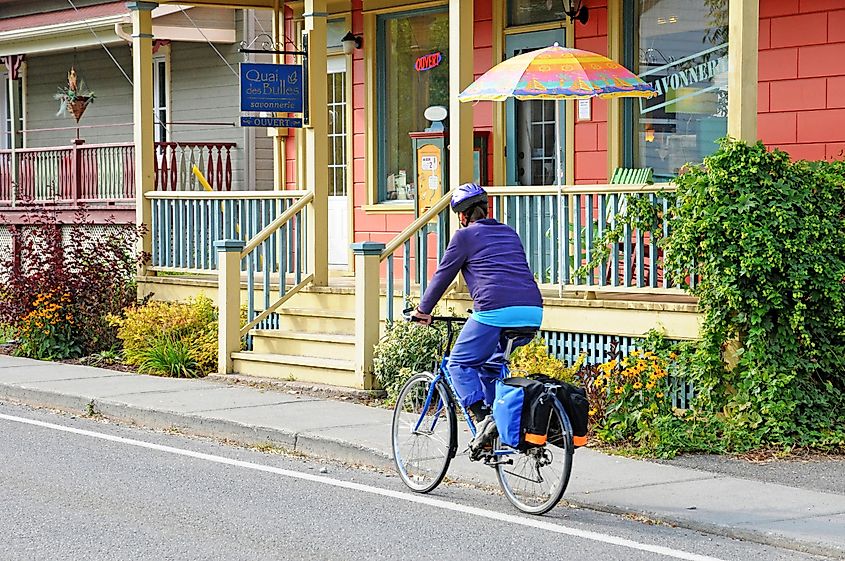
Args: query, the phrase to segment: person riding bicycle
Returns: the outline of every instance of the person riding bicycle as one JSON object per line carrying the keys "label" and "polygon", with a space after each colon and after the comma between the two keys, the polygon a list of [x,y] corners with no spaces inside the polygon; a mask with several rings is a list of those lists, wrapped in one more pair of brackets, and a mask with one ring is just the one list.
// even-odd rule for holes
{"label": "person riding bicycle", "polygon": [[[448,369],[461,402],[477,422],[476,436],[470,443],[471,458],[477,460],[498,434],[491,410],[495,392],[495,382],[501,371],[501,361],[504,349],[503,330],[516,327],[540,327],[543,318],[542,296],[528,265],[522,243],[516,231],[509,226],[487,217],[488,196],[484,189],[472,182],[457,187],[451,198],[451,209],[458,214],[462,228],[455,232],[419,305],[412,315],[421,323],[428,325],[432,322],[431,312],[459,271],[463,273],[472,298],[474,311],[461,331],[449,357]],[[529,341],[517,341],[515,347]]]}

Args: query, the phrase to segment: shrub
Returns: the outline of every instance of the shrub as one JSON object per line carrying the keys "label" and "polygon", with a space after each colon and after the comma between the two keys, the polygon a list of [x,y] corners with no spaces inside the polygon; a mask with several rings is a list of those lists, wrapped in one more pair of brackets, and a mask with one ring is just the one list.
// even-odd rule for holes
{"label": "shrub", "polygon": [[0,321],[14,329],[19,340],[18,354],[40,358],[62,358],[75,357],[111,348],[116,344],[115,333],[105,319],[107,315],[116,313],[136,300],[134,276],[138,261],[133,252],[138,232],[128,227],[111,229],[103,234],[94,232],[84,212],[78,213],[72,224],[61,225],[55,212],[41,210],[25,217],[26,226],[11,228],[15,252],[0,257]]}
{"label": "shrub", "polygon": [[583,364],[585,359],[584,355],[580,356],[574,365],[568,368],[564,362],[550,355],[546,343],[540,338],[536,338],[529,343],[518,348],[510,356],[510,372],[516,376],[526,376],[532,374],[542,374],[552,378],[570,383],[577,383],[576,374]]}
{"label": "shrub", "polygon": [[[112,323],[118,327],[117,336],[122,341],[126,362],[147,372],[184,377],[202,376],[217,370],[217,312],[209,298],[201,295],[186,302],[167,302],[151,301],[145,304],[126,309],[123,317],[111,316]],[[184,368],[177,368],[178,363]]]}
{"label": "shrub", "polygon": [[[723,439],[732,451],[767,445],[794,446],[845,447],[845,415],[842,407],[845,388],[845,364],[841,352],[845,345],[845,193],[845,162],[792,162],[784,152],[724,139],[718,151],[701,165],[690,166],[676,179],[678,204],[670,208],[673,231],[665,241],[666,268],[679,283],[696,277],[691,292],[698,297],[703,317],[700,343],[688,371],[698,394],[693,406],[704,415],[721,416],[724,431],[711,437]],[[723,358],[730,346],[737,348],[735,360],[728,367]]]}
{"label": "shrub", "polygon": [[430,327],[404,321],[396,321],[390,324],[385,334],[374,348],[374,373],[378,382],[391,399],[396,399],[401,388],[412,374],[423,371],[436,372],[441,354],[441,346],[447,328],[441,324],[435,324]]}
{"label": "shrub", "polygon": [[138,353],[138,369],[141,373],[182,378],[195,378],[203,375],[199,369],[197,361],[194,356],[193,350],[185,341],[171,334],[158,337]]}

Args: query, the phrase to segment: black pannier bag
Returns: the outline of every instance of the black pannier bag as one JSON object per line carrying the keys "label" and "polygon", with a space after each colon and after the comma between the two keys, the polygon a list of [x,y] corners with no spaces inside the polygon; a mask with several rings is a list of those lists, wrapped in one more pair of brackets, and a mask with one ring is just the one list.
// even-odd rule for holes
{"label": "black pannier bag", "polygon": [[[589,409],[589,405],[584,389],[562,381],[540,374],[532,374],[529,378],[545,384],[554,384],[559,386],[556,390],[556,396],[564,408],[572,426],[573,434],[573,443],[576,448],[586,445],[587,441]],[[553,441],[561,436],[561,429],[556,418],[553,418],[548,431],[548,437]]]}
{"label": "black pannier bag", "polygon": [[497,381],[493,411],[494,418],[499,432],[500,441],[504,444],[523,451],[546,443],[551,413],[551,402],[546,392],[546,386],[541,382],[526,378],[514,377]]}

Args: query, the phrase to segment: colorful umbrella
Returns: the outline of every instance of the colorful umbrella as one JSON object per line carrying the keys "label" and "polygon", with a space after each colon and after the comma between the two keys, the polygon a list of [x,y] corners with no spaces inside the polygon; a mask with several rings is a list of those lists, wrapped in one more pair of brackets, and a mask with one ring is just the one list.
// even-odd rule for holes
{"label": "colorful umbrella", "polygon": [[[623,66],[599,54],[572,48],[565,48],[555,45],[526,53],[505,60],[489,70],[459,94],[458,99],[463,102],[487,100],[492,101],[503,101],[509,98],[524,100],[554,100],[596,97],[605,98],[632,97],[652,97],[658,95],[653,88]],[[555,140],[559,144],[559,106],[555,103]],[[558,186],[561,182],[560,145],[557,149]]]}
{"label": "colorful umbrella", "polygon": [[511,97],[522,100],[535,99],[571,99],[593,97],[609,98],[626,97],[652,97],[658,94],[655,90],[623,66],[601,55],[587,51],[562,47],[556,45],[522,54],[508,59],[493,67],[467,88],[458,97],[460,101],[503,101]]}

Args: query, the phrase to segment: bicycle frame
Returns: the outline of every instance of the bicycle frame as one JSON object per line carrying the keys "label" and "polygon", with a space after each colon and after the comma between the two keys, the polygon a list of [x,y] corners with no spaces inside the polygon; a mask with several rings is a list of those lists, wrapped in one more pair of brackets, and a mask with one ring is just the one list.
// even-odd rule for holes
{"label": "bicycle frame", "polygon": [[[473,437],[477,434],[476,428],[468,411],[461,402],[455,389],[453,381],[447,367],[451,345],[454,334],[451,322],[447,322],[447,336],[446,341],[441,352],[442,356],[438,371],[431,383],[420,417],[414,427],[414,432],[418,432],[423,422],[425,415],[431,405],[437,384],[444,380],[452,399],[458,406]],[[438,403],[428,431],[432,433],[443,407],[449,406],[443,403]],[[507,448],[492,451],[494,456],[501,456],[518,453],[517,449]],[[502,362],[499,379],[504,379],[509,375],[508,361],[506,357]],[[509,341],[504,356],[508,357],[512,348],[512,341]]]}

